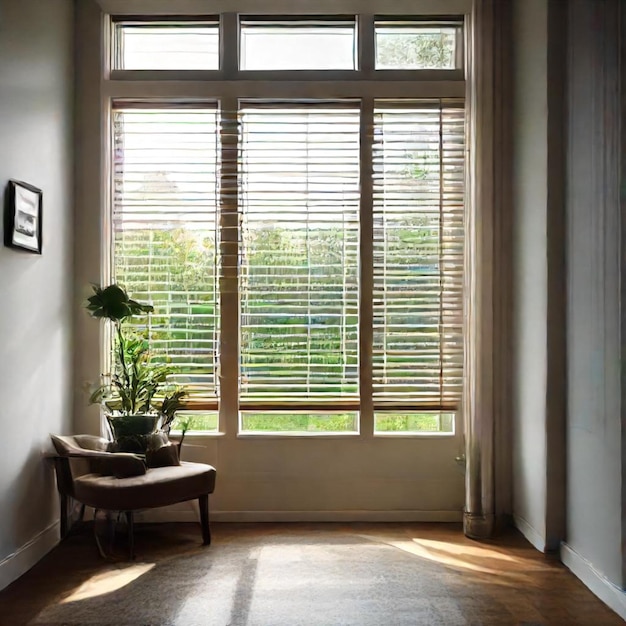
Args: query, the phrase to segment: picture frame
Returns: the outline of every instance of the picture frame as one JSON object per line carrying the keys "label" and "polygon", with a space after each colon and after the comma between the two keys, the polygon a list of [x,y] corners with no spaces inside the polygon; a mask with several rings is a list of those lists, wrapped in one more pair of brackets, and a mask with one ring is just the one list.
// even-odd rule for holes
{"label": "picture frame", "polygon": [[19,248],[37,254],[42,254],[42,241],[43,193],[41,189],[22,181],[10,180],[8,184],[8,190],[5,211],[5,245],[14,248]]}

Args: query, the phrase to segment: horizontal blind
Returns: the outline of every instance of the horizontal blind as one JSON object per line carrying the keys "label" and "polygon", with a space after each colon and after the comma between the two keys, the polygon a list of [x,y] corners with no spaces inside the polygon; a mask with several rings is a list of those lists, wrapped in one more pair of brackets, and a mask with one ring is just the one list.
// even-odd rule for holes
{"label": "horizontal blind", "polygon": [[133,298],[151,303],[155,309],[146,327],[146,318],[140,318],[134,322],[138,331],[147,332],[154,360],[170,362],[175,372],[171,380],[186,387],[191,397],[216,397],[216,374],[218,319],[218,286],[216,276],[217,234],[217,186],[218,158],[215,108],[161,108],[115,108],[113,114],[114,132],[113,217],[113,279],[124,286]]}
{"label": "horizontal blind", "polygon": [[463,371],[464,152],[464,109],[451,106],[382,105],[375,107],[374,142],[374,188],[373,217],[374,221],[373,366],[374,410],[400,406],[405,409],[447,411],[454,410],[460,401]]}
{"label": "horizontal blind", "polygon": [[240,201],[241,223],[240,275],[241,319],[240,346],[242,408],[260,401],[282,403],[292,401],[304,406],[350,398],[358,399],[358,287],[359,111],[352,107],[288,105],[271,107],[244,107],[240,112]]}

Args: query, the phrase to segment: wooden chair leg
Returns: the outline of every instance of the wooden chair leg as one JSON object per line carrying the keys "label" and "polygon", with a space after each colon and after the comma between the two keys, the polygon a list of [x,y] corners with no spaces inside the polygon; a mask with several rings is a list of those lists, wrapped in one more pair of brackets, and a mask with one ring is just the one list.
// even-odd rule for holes
{"label": "wooden chair leg", "polygon": [[126,511],[125,514],[127,522],[128,530],[129,556],[132,561],[135,557],[134,550],[134,520],[133,511]]}
{"label": "wooden chair leg", "polygon": [[211,545],[211,537],[209,519],[209,511],[208,494],[204,494],[198,498],[200,512],[202,532],[203,541],[203,545]]}

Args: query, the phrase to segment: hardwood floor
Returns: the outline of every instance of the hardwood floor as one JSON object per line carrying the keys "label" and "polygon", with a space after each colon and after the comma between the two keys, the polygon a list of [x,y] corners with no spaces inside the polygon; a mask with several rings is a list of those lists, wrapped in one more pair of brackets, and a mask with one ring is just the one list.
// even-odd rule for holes
{"label": "hardwood floor", "polygon": [[[192,559],[206,559],[200,565],[219,573],[220,559],[235,568],[234,555],[265,552],[267,562],[276,563],[272,549],[314,548],[313,558],[324,560],[338,545],[375,556],[382,552],[398,560],[398,566],[412,568],[425,578],[425,583],[416,580],[409,610],[415,605],[415,621],[394,613],[397,597],[387,609],[388,624],[472,624],[569,625],[608,626],[625,623],[589,591],[554,557],[538,553],[514,529],[486,544],[466,539],[457,524],[213,524],[213,546],[202,549],[199,526],[192,524],[137,525],[135,546],[138,557],[132,564],[124,560],[125,536],[116,537],[117,562],[103,560],[97,553],[90,524],[76,531],[25,575],[0,593],[0,625],[5,626],[32,624],[113,624],[113,614],[101,614],[84,602],[81,606],[82,613],[68,613],[72,618],[55,621],[45,617],[58,609],[98,596],[111,598],[111,602],[124,602],[123,593],[133,594],[132,581],[146,574],[151,568],[160,569],[164,577],[177,566],[177,583],[182,584],[180,572],[188,572],[193,578]],[[359,624],[370,623],[353,612],[345,620],[331,617],[327,623],[319,617],[293,623]],[[262,623],[250,613],[250,602],[246,613],[237,615],[230,621],[209,620],[188,623],[233,624]],[[123,623],[155,626],[187,623],[170,616],[183,615],[173,610],[163,622],[131,620]],[[329,571],[345,579],[346,588],[354,590],[359,571]],[[166,577],[163,590],[154,587],[162,580],[154,576],[149,584],[157,597],[172,591]],[[261,593],[257,579],[247,594],[256,598]],[[269,576],[281,575],[281,564],[277,568],[261,569]],[[285,579],[277,583],[281,588],[290,587],[289,572],[285,569]],[[334,579],[332,593],[343,585],[340,579]],[[421,605],[420,592],[430,604],[428,610]],[[288,620],[277,618],[276,624],[289,624]],[[244,592],[239,584],[232,595]],[[441,611],[442,602],[447,605],[447,613]],[[319,572],[328,565],[321,562]]]}

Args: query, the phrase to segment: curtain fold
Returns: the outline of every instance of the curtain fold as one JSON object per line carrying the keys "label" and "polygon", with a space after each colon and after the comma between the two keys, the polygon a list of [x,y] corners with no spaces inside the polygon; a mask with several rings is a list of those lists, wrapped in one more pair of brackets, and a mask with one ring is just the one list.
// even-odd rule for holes
{"label": "curtain fold", "polygon": [[507,202],[508,128],[503,121],[508,109],[507,68],[508,58],[501,59],[501,48],[510,8],[510,0],[475,0],[468,32],[468,105],[470,146],[468,191],[466,265],[466,347],[465,380],[463,408],[466,442],[466,496],[464,516],[464,532],[469,538],[484,539],[492,536],[496,523],[496,514],[502,512],[501,502],[508,498],[511,482],[500,480],[499,475],[508,476],[508,431],[506,351],[507,324],[506,275],[507,257],[502,242],[506,235],[511,205]]}

